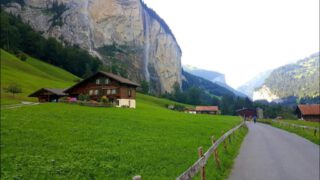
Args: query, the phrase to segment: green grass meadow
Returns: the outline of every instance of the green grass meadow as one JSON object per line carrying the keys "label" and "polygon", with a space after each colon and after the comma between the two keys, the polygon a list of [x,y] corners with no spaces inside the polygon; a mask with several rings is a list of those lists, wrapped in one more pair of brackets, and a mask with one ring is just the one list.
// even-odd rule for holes
{"label": "green grass meadow", "polygon": [[[30,98],[26,96],[37,90],[44,87],[49,88],[66,88],[76,83],[79,78],[68,72],[52,65],[46,63],[42,61],[35,59],[29,56],[26,61],[22,61],[15,56],[1,49],[1,105],[21,103],[19,102],[23,101],[36,101],[36,98]],[[13,96],[13,95],[4,91],[4,87],[5,88],[11,84],[16,84],[20,85],[22,89],[22,93],[17,94]]]}
{"label": "green grass meadow", "polygon": [[[129,179],[134,175],[139,174],[145,179],[173,179],[194,163],[198,159],[197,148],[202,145],[205,151],[211,146],[210,136],[220,137],[223,131],[227,131],[241,122],[241,118],[228,116],[196,115],[181,113],[165,109],[161,104],[166,103],[159,99],[159,106],[155,105],[155,98],[139,94],[137,101],[138,105],[137,109],[105,108],[98,108],[58,103],[51,103],[13,109],[3,110],[1,114],[1,176],[8,178],[35,179],[39,178],[76,179]],[[236,155],[245,132],[237,135],[237,141],[230,145],[228,152],[220,153],[223,168],[218,172],[211,159],[208,165],[208,179],[223,179],[227,177],[232,164],[232,160]]]}
{"label": "green grass meadow", "polygon": [[[280,128],[285,130],[296,134],[307,139],[312,142],[320,145],[320,133],[318,130],[315,137],[314,133],[314,130],[304,129],[296,127],[294,128],[287,125],[282,125],[278,123],[274,122],[273,122],[270,120],[259,120],[259,122],[265,123],[271,125],[275,127]],[[287,123],[299,125],[313,127],[317,127],[319,128],[320,123],[316,122],[312,122],[296,120],[280,120],[280,122],[285,122]]]}
{"label": "green grass meadow", "polygon": [[[48,103],[11,109],[2,106],[1,113],[1,179],[130,179],[135,175],[141,175],[143,179],[174,179],[194,163],[198,158],[198,147],[203,146],[204,153],[211,145],[211,136],[218,138],[225,132],[242,122],[239,117],[214,115],[200,115],[190,114],[169,110],[165,106],[169,104],[180,104],[175,102],[137,93],[137,109],[89,107],[75,104],[55,103]],[[22,86],[23,93],[14,96],[1,90],[1,104],[8,104],[20,103],[20,101],[37,101],[26,96],[42,87],[63,88],[71,86],[79,78],[59,68],[29,57],[26,61],[22,61],[6,51],[1,50],[1,89],[14,82]],[[222,167],[218,169],[214,163],[213,158],[209,160],[207,167],[207,179],[226,179],[232,167],[233,161],[237,154],[241,143],[248,130],[239,131],[226,152],[220,146],[219,151]]]}

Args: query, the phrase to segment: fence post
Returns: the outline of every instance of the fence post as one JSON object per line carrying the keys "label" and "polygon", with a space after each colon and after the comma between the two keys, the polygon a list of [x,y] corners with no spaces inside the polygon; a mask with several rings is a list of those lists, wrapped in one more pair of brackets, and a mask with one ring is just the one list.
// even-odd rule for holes
{"label": "fence post", "polygon": [[[201,167],[201,173],[200,171],[201,175],[200,173],[201,177],[201,180],[205,180],[205,166]],[[201,146],[200,148],[199,146],[198,151],[199,158],[203,157],[203,150]]]}
{"label": "fence post", "polygon": [[137,175],[133,177],[132,180],[141,180],[141,176],[139,175]]}
{"label": "fence post", "polygon": [[[227,150],[227,146],[225,138],[223,141],[223,145],[226,152]],[[222,135],[224,135],[224,132],[222,130]]]}
{"label": "fence post", "polygon": [[[216,164],[219,169],[221,168],[219,157],[217,149],[217,147],[214,151],[214,157]],[[212,143],[213,145],[216,141],[214,138],[214,136],[212,136]]]}
{"label": "fence post", "polygon": [[314,135],[315,137],[317,133],[317,129],[314,129]]}

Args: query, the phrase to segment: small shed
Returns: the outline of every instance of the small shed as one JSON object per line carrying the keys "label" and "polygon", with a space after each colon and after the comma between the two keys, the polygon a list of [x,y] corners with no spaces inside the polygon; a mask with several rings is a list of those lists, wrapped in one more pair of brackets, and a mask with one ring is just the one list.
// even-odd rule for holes
{"label": "small shed", "polygon": [[196,106],[195,110],[197,114],[218,114],[219,110],[218,106]]}
{"label": "small shed", "polygon": [[236,111],[237,115],[242,116],[244,118],[251,118],[257,115],[256,110],[254,109],[247,108],[243,108],[241,109],[240,109]]}
{"label": "small shed", "polygon": [[298,105],[296,109],[296,113],[299,119],[302,119],[308,121],[313,121],[320,122],[320,104],[307,104],[303,105]]}
{"label": "small shed", "polygon": [[64,91],[66,89],[54,89],[46,88],[42,88],[29,95],[29,97],[37,97],[39,102],[56,102],[62,97],[67,96],[66,92],[65,94]]}

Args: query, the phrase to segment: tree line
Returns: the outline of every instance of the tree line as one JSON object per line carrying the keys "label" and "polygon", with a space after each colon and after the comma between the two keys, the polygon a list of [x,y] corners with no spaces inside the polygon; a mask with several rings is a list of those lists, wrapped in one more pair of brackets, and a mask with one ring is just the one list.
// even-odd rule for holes
{"label": "tree line", "polygon": [[35,31],[28,25],[22,22],[21,17],[16,17],[5,12],[1,8],[1,17],[0,36],[1,48],[6,50],[17,55],[23,52],[41,60],[54,65],[62,68],[80,77],[86,77],[95,72],[102,66],[101,61],[97,58],[90,55],[87,51],[75,46],[69,45],[66,42],[64,46],[61,42],[59,42],[54,38],[47,38],[42,37],[40,33]]}

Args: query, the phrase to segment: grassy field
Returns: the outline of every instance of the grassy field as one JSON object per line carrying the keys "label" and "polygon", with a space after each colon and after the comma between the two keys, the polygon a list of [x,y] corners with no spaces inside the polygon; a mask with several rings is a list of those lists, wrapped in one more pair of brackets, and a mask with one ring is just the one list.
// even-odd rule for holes
{"label": "grassy field", "polygon": [[[1,179],[130,179],[136,174],[142,175],[143,179],[173,179],[188,168],[198,159],[197,148],[202,145],[205,152],[211,144],[210,137],[213,135],[218,138],[225,132],[240,123],[241,119],[237,117],[187,114],[166,109],[165,105],[178,103],[163,99],[137,94],[137,109],[111,108],[101,108],[59,103],[50,103],[13,109],[1,109]],[[5,51],[1,50],[1,104],[19,103],[21,101],[36,101],[36,99],[26,97],[32,92],[42,87],[65,88],[75,83],[77,77],[59,68],[29,57],[25,62],[18,59]],[[242,141],[246,133],[245,130],[239,133],[226,152],[221,148],[219,149],[222,168],[218,170],[215,166],[213,159],[209,160],[207,168],[207,179],[223,179],[227,178]],[[19,84],[24,92],[15,97],[2,90],[13,82]]]}
{"label": "grassy field", "polygon": [[[52,88],[65,88],[70,86],[76,82],[79,78],[66,71],[31,57],[28,57],[27,61],[22,61],[15,56],[1,49],[1,104],[11,104],[18,103],[21,101],[36,101],[36,98],[28,98],[27,96],[36,90],[43,87]],[[22,89],[22,93],[17,94],[13,98],[12,94],[6,93],[3,89],[11,84],[16,84],[20,85]]]}
{"label": "grassy field", "polygon": [[[52,103],[1,111],[1,176],[5,178],[40,179],[44,178],[73,179],[130,179],[133,175],[140,174],[145,179],[173,179],[193,164],[197,158],[197,148],[202,145],[205,151],[211,145],[210,136],[221,137],[221,131],[227,131],[241,122],[241,118],[228,116],[192,115],[168,110],[162,106],[170,101],[139,94],[137,101],[138,109],[104,108],[95,108],[76,105]],[[218,172],[211,159],[208,165],[208,179],[223,179],[228,176],[233,160],[237,153],[245,132],[243,131],[229,149],[227,153],[220,151],[223,168]]]}
{"label": "grassy field", "polygon": [[[320,134],[318,130],[316,137],[315,135],[314,137],[314,131],[312,130],[305,129],[307,130],[305,130],[301,128],[294,128],[286,125],[282,125],[276,122],[272,122],[271,120],[258,120],[261,122],[272,125],[272,126],[283,129],[296,134],[307,139],[316,144],[319,144],[320,146]],[[303,125],[301,126],[317,127],[318,127],[318,129],[320,124],[316,122],[312,122],[295,120],[282,120],[279,122],[284,122],[292,124]]]}

